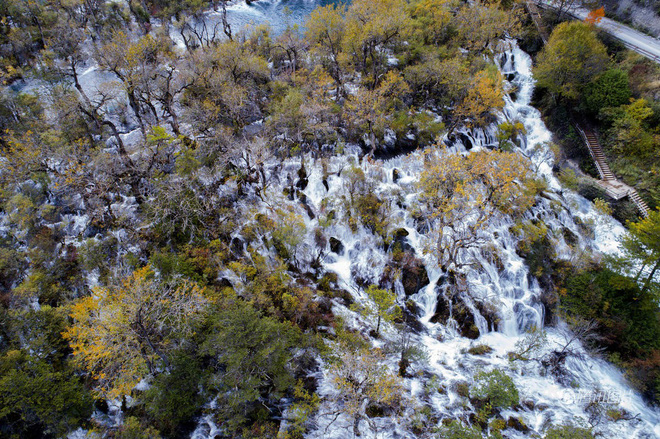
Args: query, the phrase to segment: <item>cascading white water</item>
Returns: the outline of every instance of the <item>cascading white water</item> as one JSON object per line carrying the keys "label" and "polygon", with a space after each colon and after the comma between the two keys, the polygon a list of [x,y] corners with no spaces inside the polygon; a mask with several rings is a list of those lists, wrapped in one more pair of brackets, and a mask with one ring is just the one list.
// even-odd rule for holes
{"label": "cascading white water", "polygon": [[[392,229],[405,229],[408,233],[406,241],[425,264],[430,284],[411,297],[421,310],[419,319],[424,329],[414,337],[417,344],[425,348],[429,357],[423,377],[405,378],[405,384],[414,401],[426,401],[440,416],[465,418],[465,401],[453,389],[456,383],[469,381],[478,369],[502,368],[513,378],[521,394],[521,400],[530,402],[525,410],[504,412],[503,416],[516,415],[533,430],[541,434],[550,426],[588,416],[584,409],[592,391],[603,390],[635,419],[627,421],[611,422],[594,427],[605,437],[640,438],[660,437],[660,412],[648,407],[626,382],[621,372],[603,360],[585,354],[581,359],[568,359],[566,366],[575,379],[571,387],[562,385],[533,365],[510,365],[507,355],[531,327],[543,327],[544,309],[540,302],[541,289],[516,251],[517,238],[510,233],[511,219],[499,216],[491,222],[485,234],[502,261],[499,267],[478,249],[472,250],[470,256],[478,263],[476,268],[465,273],[470,293],[462,297],[475,316],[475,323],[481,335],[477,341],[494,348],[490,355],[475,357],[464,352],[476,342],[461,336],[450,320],[447,325],[431,323],[442,290],[441,279],[443,274],[432,257],[424,256],[424,234],[419,232],[407,208],[417,202],[416,183],[422,168],[421,154],[417,152],[384,161],[359,160],[359,149],[348,145],[343,154],[329,158],[324,167],[310,158],[306,160],[309,182],[304,193],[315,218],[310,220],[298,200],[290,202],[306,219],[307,233],[304,247],[315,247],[312,231],[319,226],[319,219],[334,209],[340,218],[325,229],[326,235],[339,239],[345,248],[341,254],[330,253],[323,262],[324,269],[337,273],[340,286],[351,292],[357,302],[368,300],[355,279],[377,284],[390,257],[382,247],[380,239],[361,227],[354,233],[341,218],[342,198],[346,196],[344,169],[358,165],[375,184],[375,191],[381,198],[391,201],[390,225]],[[612,253],[617,251],[619,237],[625,229],[612,218],[597,212],[591,203],[573,192],[563,189],[552,173],[552,159],[545,144],[553,138],[542,120],[539,111],[529,105],[534,88],[531,58],[513,42],[496,59],[515,94],[505,97],[506,106],[498,119],[523,122],[526,132],[519,150],[531,159],[539,176],[545,179],[549,189],[527,215],[543,221],[552,230],[568,229],[578,240],[577,246],[596,252]],[[482,130],[461,130],[449,150],[457,152],[495,146],[495,126]],[[276,198],[287,184],[286,175],[294,176],[301,163],[292,160],[270,166],[271,194]],[[327,418],[319,417],[316,428],[307,435],[312,438],[335,438],[352,437],[352,432],[340,422],[330,424]],[[402,424],[383,419],[379,438],[414,437]],[[548,336],[546,353],[566,342],[568,329],[562,324],[555,328],[546,328]],[[192,437],[198,439],[214,437],[220,432],[208,414],[202,419]],[[239,3],[229,8],[231,13],[261,22],[259,8],[278,3],[267,1],[256,9]],[[476,302],[492,304],[501,318],[496,327],[491,327],[475,306]],[[364,330],[366,323],[360,316],[337,304],[332,311],[344,317],[348,325]],[[429,375],[437,376],[448,391],[429,395],[425,391]],[[569,258],[573,251],[558,233],[555,250],[558,256]],[[319,392],[322,397],[335,391],[325,375],[319,374]],[[401,282],[396,280],[394,289],[402,303],[405,299]],[[592,235],[586,236],[576,220],[591,227]],[[507,430],[508,438],[527,437],[523,433]],[[384,328],[384,338],[392,337],[392,329]],[[364,438],[375,437],[371,431],[362,431]],[[316,1],[304,3],[305,8],[315,6]],[[395,168],[399,174],[396,182],[393,177]],[[578,343],[573,348],[585,352]],[[391,357],[390,361],[393,368],[397,360]],[[321,410],[334,411],[322,405]]]}
{"label": "cascading white water", "polygon": [[[590,393],[601,390],[617,400],[619,407],[636,416],[635,420],[596,425],[595,429],[606,437],[649,438],[660,436],[660,415],[657,410],[649,408],[627,384],[620,371],[602,360],[585,354],[583,358],[567,360],[567,367],[575,379],[568,388],[530,365],[512,367],[506,355],[531,327],[543,327],[544,311],[539,299],[541,290],[537,282],[530,277],[524,261],[515,252],[517,238],[508,231],[513,222],[505,217],[494,219],[486,232],[491,244],[497,249],[504,268],[499,268],[478,250],[473,250],[471,256],[480,264],[466,274],[470,292],[464,299],[475,315],[475,323],[481,334],[478,342],[491,346],[495,352],[482,358],[464,353],[474,342],[459,335],[452,325],[435,324],[430,321],[437,304],[439,289],[436,285],[442,274],[431,257],[424,257],[424,236],[418,232],[406,206],[416,202],[416,183],[422,166],[419,152],[381,162],[362,161],[359,165],[367,176],[378,182],[375,191],[382,198],[404,197],[403,209],[392,202],[391,227],[408,230],[407,242],[424,261],[431,283],[411,297],[423,311],[420,319],[426,330],[416,336],[417,343],[425,347],[430,357],[425,371],[438,376],[449,391],[443,395],[434,395],[429,402],[441,414],[454,418],[461,410],[461,398],[452,390],[452,384],[469,380],[478,368],[503,368],[516,381],[522,400],[533,402],[528,409],[515,413],[532,429],[541,433],[551,424],[556,425],[579,418],[589,419],[585,409]],[[534,86],[530,57],[513,42],[507,42],[511,46],[500,56],[501,68],[516,89],[515,100],[508,97],[501,119],[520,120],[528,131],[520,150],[533,159],[538,175],[546,179],[549,188],[547,198],[541,198],[528,215],[546,223],[551,230],[569,229],[579,239],[578,246],[600,252],[615,252],[623,227],[611,218],[596,211],[591,203],[574,193],[563,189],[552,174],[552,163],[545,151],[533,148],[551,140],[552,136],[543,123],[540,113],[529,105]],[[343,287],[352,292],[358,301],[367,300],[355,281],[356,277],[376,284],[389,258],[376,237],[362,228],[355,234],[344,224],[338,222],[325,231],[341,240],[346,250],[342,254],[328,256],[324,265],[327,270],[336,272]],[[344,195],[344,180],[334,174],[326,179],[328,190],[324,184],[321,167],[313,166],[305,194],[311,207],[320,214],[340,205],[337,201]],[[496,306],[501,319],[497,328],[488,328],[486,321],[473,306],[475,299]],[[563,324],[555,328],[547,328],[548,342],[544,349],[548,352],[565,342],[569,331]],[[327,432],[321,420],[319,427],[310,437],[346,437],[347,431],[339,426],[332,426]],[[430,400],[424,393],[425,379],[413,378],[405,380],[414,398]],[[357,155],[331,158],[328,167],[335,172],[357,162]],[[474,149],[490,146],[489,129],[479,134],[467,133]],[[570,248],[562,236],[556,236],[556,251],[559,257],[571,255]],[[338,306],[334,311],[347,317],[348,323],[360,328],[360,318]],[[378,437],[413,437],[408,433],[391,425],[390,434],[381,431]],[[584,236],[574,217],[592,226],[594,236]],[[332,393],[332,386],[322,380],[320,392]],[[394,287],[403,303],[401,282]],[[391,177],[395,168],[401,177],[395,183]],[[526,437],[522,433],[511,431],[508,437]],[[573,348],[584,353],[583,347],[576,343]],[[314,219],[309,226],[318,224]]]}

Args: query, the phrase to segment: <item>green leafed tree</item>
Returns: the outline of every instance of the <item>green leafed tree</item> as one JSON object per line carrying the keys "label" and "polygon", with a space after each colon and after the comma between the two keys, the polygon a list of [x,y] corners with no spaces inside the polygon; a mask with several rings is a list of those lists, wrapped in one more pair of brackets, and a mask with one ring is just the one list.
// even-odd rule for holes
{"label": "green leafed tree", "polygon": [[9,350],[0,359],[0,437],[60,437],[84,424],[93,412],[92,397],[70,368],[56,369],[53,364],[20,350]]}
{"label": "green leafed tree", "polygon": [[628,74],[620,69],[610,69],[599,76],[585,88],[584,98],[587,109],[594,114],[598,114],[601,108],[612,107],[616,107],[628,103],[631,96]]}
{"label": "green leafed tree", "polygon": [[628,222],[629,232],[622,240],[623,260],[627,263],[638,268],[635,278],[637,281],[642,283],[642,293],[647,291],[656,284],[655,279],[656,274],[660,268],[660,210],[649,211],[649,216],[637,222]]}
{"label": "green leafed tree", "polygon": [[476,374],[474,378],[474,383],[470,391],[470,395],[474,398],[488,403],[494,408],[508,408],[519,403],[519,393],[512,379],[503,371],[495,368],[493,371],[487,372],[482,371]]}
{"label": "green leafed tree", "polygon": [[241,300],[236,301],[210,313],[202,329],[205,339],[201,346],[201,352],[211,358],[216,370],[210,378],[210,385],[218,394],[218,411],[220,419],[224,426],[231,431],[239,429],[250,419],[267,415],[268,404],[276,402],[294,387],[295,382],[292,374],[291,365],[294,350],[302,344],[299,331],[290,323],[281,323],[273,318],[264,316],[250,304]]}
{"label": "green leafed tree", "polygon": [[366,291],[367,294],[373,302],[373,305],[369,303],[369,313],[377,317],[377,325],[376,332],[379,333],[380,327],[382,321],[391,322],[401,315],[401,309],[395,305],[396,295],[391,291],[384,289],[380,289],[374,285],[370,285]]}
{"label": "green leafed tree", "polygon": [[483,437],[480,430],[476,427],[469,427],[464,425],[459,421],[453,420],[448,425],[444,425],[439,428],[437,438],[440,439],[480,439]]}
{"label": "green leafed tree", "polygon": [[576,101],[580,96],[581,90],[595,77],[608,68],[609,60],[605,47],[598,39],[591,25],[575,21],[562,23],[555,28],[547,44],[539,55],[534,73],[539,85],[569,101]]}
{"label": "green leafed tree", "polygon": [[165,284],[158,282],[152,269],[147,266],[136,271],[117,285],[96,289],[93,295],[78,300],[72,305],[71,313],[74,323],[64,334],[73,349],[76,362],[93,376],[98,393],[107,397],[117,397],[128,394],[139,382],[150,374],[155,375],[161,371],[171,369],[170,353],[177,348],[188,337],[192,336],[192,325],[195,319],[206,307],[208,302],[201,287],[189,282],[184,282]]}
{"label": "green leafed tree", "polygon": [[545,439],[593,439],[594,437],[593,433],[589,429],[577,426],[570,424],[564,424],[566,425],[551,428],[546,432]]}

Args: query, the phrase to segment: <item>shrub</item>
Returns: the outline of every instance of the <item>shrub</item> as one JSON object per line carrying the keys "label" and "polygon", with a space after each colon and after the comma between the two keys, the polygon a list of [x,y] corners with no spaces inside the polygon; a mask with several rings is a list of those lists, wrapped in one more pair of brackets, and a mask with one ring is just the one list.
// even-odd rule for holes
{"label": "shrub", "polygon": [[479,429],[475,427],[471,427],[465,426],[458,421],[454,420],[447,425],[443,426],[438,429],[438,434],[436,437],[439,439],[482,439],[482,435]]}
{"label": "shrub", "polygon": [[476,374],[474,378],[474,382],[470,390],[471,397],[480,401],[490,403],[493,408],[508,408],[519,403],[519,393],[512,379],[502,370],[496,369],[487,373],[483,371]]}
{"label": "shrub", "polygon": [[0,437],[59,437],[76,428],[83,425],[92,413],[93,407],[91,396],[70,368],[56,369],[53,364],[18,350],[10,350],[0,357]]}
{"label": "shrub", "polygon": [[593,439],[594,437],[590,430],[572,425],[573,424],[568,424],[558,427],[554,427],[550,429],[546,432],[545,439]]}
{"label": "shrub", "polygon": [[604,199],[608,197],[605,191],[601,187],[585,179],[579,181],[577,190],[580,195],[592,202],[597,198]]}
{"label": "shrub", "polygon": [[575,172],[575,171],[569,168],[562,168],[558,176],[558,178],[562,185],[572,190],[577,190],[579,181],[578,177]]}
{"label": "shrub", "polygon": [[660,325],[657,308],[653,304],[655,299],[649,294],[642,294],[634,280],[618,274],[606,268],[595,269],[575,274],[567,279],[565,294],[562,298],[562,308],[565,313],[596,321],[604,338],[602,342],[609,350],[620,352],[626,358],[634,357],[645,351],[660,348]]}
{"label": "shrub", "polygon": [[485,355],[491,353],[494,349],[489,346],[484,344],[480,344],[469,348],[467,352],[472,355]]}
{"label": "shrub", "polygon": [[200,410],[206,399],[200,392],[200,383],[206,377],[198,361],[193,357],[183,354],[179,354],[174,357],[171,372],[166,374],[161,374],[156,377],[152,386],[145,394],[146,409],[148,414],[155,422],[160,431],[167,436],[180,436],[192,425],[191,421],[194,415]]}

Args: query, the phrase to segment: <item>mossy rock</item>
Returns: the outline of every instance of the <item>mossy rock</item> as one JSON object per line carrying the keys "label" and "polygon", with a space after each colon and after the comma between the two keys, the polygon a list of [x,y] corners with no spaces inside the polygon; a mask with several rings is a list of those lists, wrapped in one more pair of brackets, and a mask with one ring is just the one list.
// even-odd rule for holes
{"label": "mossy rock", "polygon": [[469,398],[469,394],[470,388],[469,384],[466,382],[462,381],[454,384],[453,388],[459,396],[466,398]]}
{"label": "mossy rock", "polygon": [[530,428],[523,422],[521,418],[511,417],[509,417],[506,423],[507,427],[523,433],[527,433],[530,432]]}
{"label": "mossy rock", "polygon": [[493,348],[487,345],[483,344],[478,344],[480,345],[473,346],[468,349],[467,352],[468,353],[472,355],[480,356],[481,355],[485,355],[489,354],[493,352]]}

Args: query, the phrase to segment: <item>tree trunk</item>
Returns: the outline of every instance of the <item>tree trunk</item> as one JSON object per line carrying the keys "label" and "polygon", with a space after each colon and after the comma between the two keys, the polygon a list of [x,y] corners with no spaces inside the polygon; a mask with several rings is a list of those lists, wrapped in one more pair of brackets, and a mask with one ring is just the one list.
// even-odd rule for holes
{"label": "tree trunk", "polygon": [[359,424],[361,420],[361,415],[359,414],[358,413],[355,417],[353,425],[353,430],[354,436],[359,437],[361,436],[359,429]]}
{"label": "tree trunk", "polygon": [[140,107],[137,100],[135,95],[135,91],[128,87],[127,93],[129,104],[133,111],[137,119],[139,126],[144,138],[146,139],[146,128],[143,120],[141,114]]}
{"label": "tree trunk", "polygon": [[231,26],[228,21],[227,18],[226,2],[223,0],[221,3],[222,11],[222,15],[223,31],[230,41],[233,41]]}
{"label": "tree trunk", "polygon": [[375,153],[377,145],[376,142],[376,137],[372,126],[372,122],[368,122],[369,129],[370,135],[371,150],[369,154],[372,158]]}
{"label": "tree trunk", "polygon": [[658,268],[660,268],[660,259],[658,259],[651,272],[647,278],[643,287],[641,291],[643,293],[645,293],[648,289]]}

